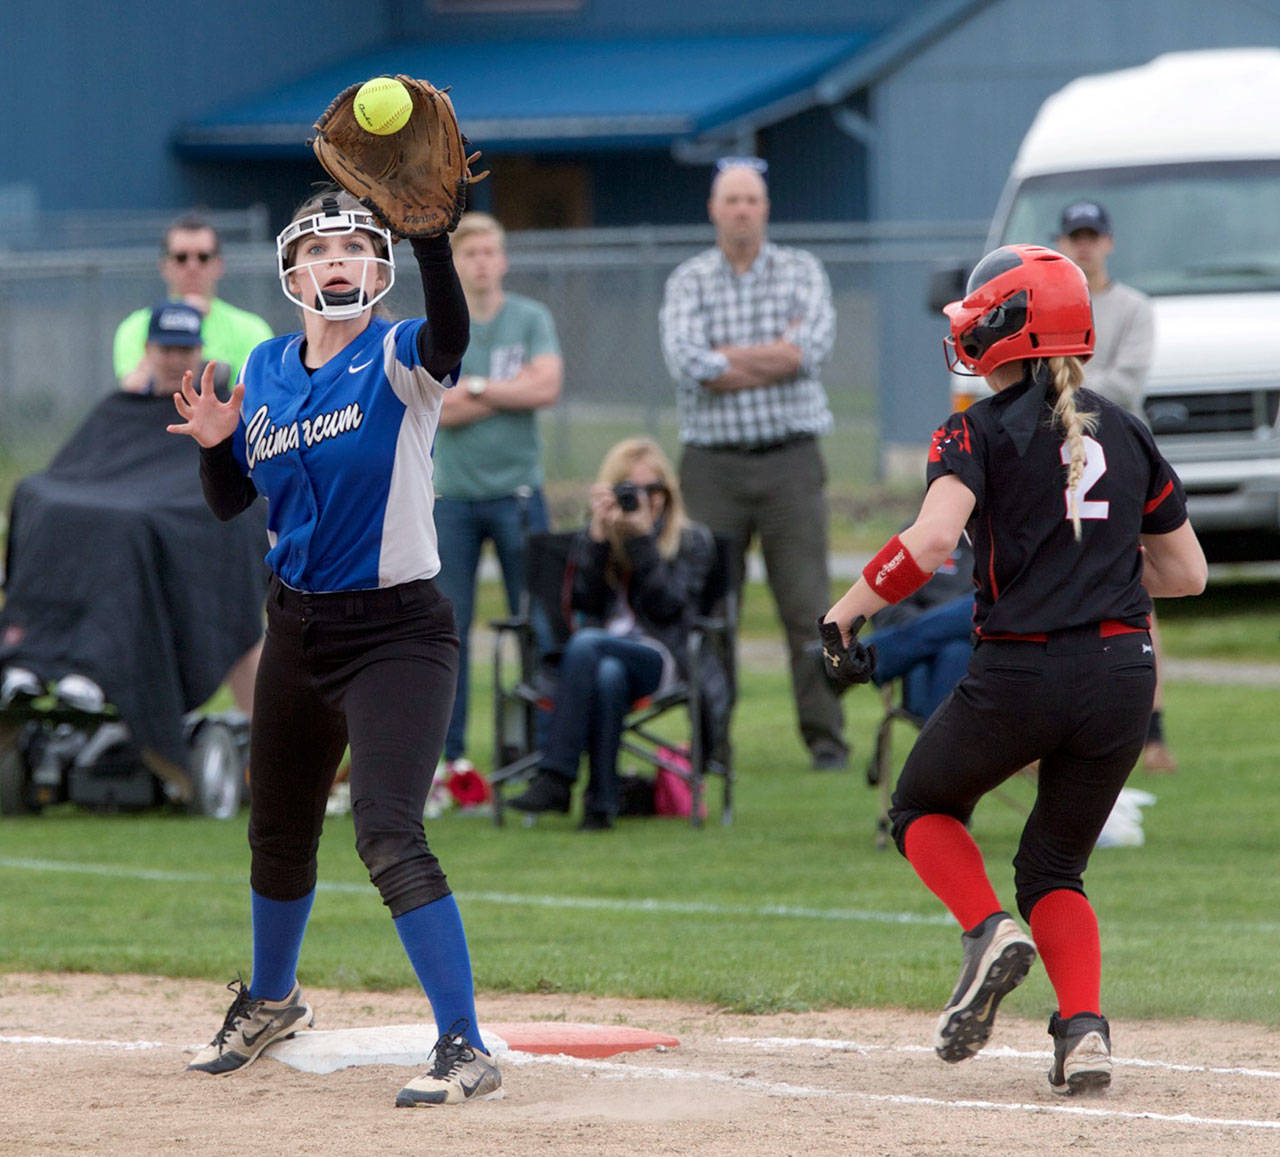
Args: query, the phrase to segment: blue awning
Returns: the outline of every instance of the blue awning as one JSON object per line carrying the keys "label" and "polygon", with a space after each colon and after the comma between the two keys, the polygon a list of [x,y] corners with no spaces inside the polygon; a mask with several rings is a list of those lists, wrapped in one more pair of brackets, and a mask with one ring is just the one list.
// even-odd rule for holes
{"label": "blue awning", "polygon": [[824,76],[846,62],[883,31],[879,27],[833,35],[731,36],[613,40],[558,39],[415,44],[390,47],[356,57],[288,85],[215,110],[201,120],[180,125],[173,141],[181,154],[200,158],[305,157],[314,122],[342,88],[380,74],[405,73],[450,86],[464,133],[486,151],[580,150],[664,147],[715,133],[716,126],[742,122],[754,113],[774,107],[799,110]]}

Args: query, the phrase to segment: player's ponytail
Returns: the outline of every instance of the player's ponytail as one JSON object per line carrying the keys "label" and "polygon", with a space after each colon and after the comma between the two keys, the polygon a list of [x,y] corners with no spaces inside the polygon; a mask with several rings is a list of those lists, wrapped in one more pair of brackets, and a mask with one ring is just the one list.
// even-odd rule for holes
{"label": "player's ponytail", "polygon": [[1076,539],[1080,540],[1082,531],[1078,500],[1078,486],[1086,466],[1086,452],[1084,436],[1096,429],[1097,413],[1077,410],[1076,394],[1083,381],[1082,363],[1076,356],[1050,357],[1047,361],[1056,397],[1052,412],[1065,433],[1069,455],[1067,479],[1067,490],[1070,514]]}

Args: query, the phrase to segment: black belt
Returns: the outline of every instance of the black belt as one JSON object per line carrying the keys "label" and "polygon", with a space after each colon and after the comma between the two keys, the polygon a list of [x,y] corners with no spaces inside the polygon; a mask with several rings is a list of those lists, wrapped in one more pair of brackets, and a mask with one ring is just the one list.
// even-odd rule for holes
{"label": "black belt", "polygon": [[318,593],[298,590],[287,585],[278,576],[272,575],[268,599],[287,613],[309,618],[315,617],[329,619],[376,617],[395,614],[435,592],[435,583],[429,579],[416,580],[390,587]]}
{"label": "black belt", "polygon": [[814,441],[817,436],[812,433],[798,433],[778,440],[761,443],[722,444],[702,446],[698,448],[718,452],[735,453],[751,455],[757,455],[774,452],[786,448]]}

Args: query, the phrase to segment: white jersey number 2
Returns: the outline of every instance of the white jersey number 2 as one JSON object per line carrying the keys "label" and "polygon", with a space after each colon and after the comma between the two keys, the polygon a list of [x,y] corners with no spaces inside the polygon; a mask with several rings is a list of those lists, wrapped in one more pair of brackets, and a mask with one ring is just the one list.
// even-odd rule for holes
{"label": "white jersey number 2", "polygon": [[[1088,493],[1106,473],[1106,461],[1103,447],[1093,438],[1087,435],[1082,438],[1086,452],[1086,463],[1077,491],[1084,496],[1078,503],[1079,517],[1083,520],[1106,520],[1109,516],[1109,500],[1087,500]],[[1071,520],[1071,489],[1064,488],[1066,519]],[[1061,447],[1060,457],[1064,465],[1070,465],[1070,450],[1065,441]]]}

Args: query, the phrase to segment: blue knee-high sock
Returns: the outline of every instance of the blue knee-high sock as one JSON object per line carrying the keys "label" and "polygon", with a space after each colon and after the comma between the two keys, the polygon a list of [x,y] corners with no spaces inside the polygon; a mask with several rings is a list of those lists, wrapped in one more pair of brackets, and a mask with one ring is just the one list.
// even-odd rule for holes
{"label": "blue knee-high sock", "polygon": [[477,1026],[471,965],[464,929],[454,896],[449,895],[394,917],[394,924],[416,974],[430,1002],[440,1036],[449,1032],[458,1021],[466,1021],[466,1027],[460,1031],[473,1046],[487,1052]]}
{"label": "blue knee-high sock", "polygon": [[277,901],[269,899],[251,890],[253,937],[253,962],[250,994],[254,999],[282,1000],[291,992],[296,981],[296,971],[302,941],[315,895],[314,889],[295,901]]}

